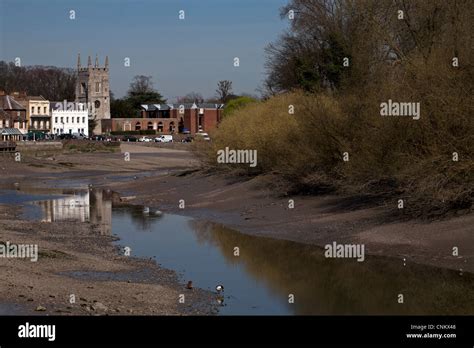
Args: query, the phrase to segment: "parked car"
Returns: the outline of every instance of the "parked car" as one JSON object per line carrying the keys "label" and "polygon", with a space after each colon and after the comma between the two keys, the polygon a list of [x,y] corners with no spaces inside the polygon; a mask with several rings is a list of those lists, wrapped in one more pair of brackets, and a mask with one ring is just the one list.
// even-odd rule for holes
{"label": "parked car", "polygon": [[127,135],[125,137],[124,135],[123,141],[130,142],[137,142],[137,138],[133,136]]}
{"label": "parked car", "polygon": [[160,136],[155,138],[155,142],[162,142],[164,143],[173,142],[173,136],[171,135],[162,135]]}
{"label": "parked car", "polygon": [[199,133],[199,132],[195,134],[195,138],[197,139],[201,139],[206,141],[210,141],[211,140],[208,134],[209,133]]}
{"label": "parked car", "polygon": [[144,136],[142,137],[137,141],[142,142],[150,142],[153,140],[147,137]]}
{"label": "parked car", "polygon": [[101,135],[95,135],[91,137],[91,140],[98,141],[104,141],[105,139],[105,137]]}
{"label": "parked car", "polygon": [[72,134],[75,138],[76,139],[87,139],[87,136],[85,134],[81,133],[74,133]]}
{"label": "parked car", "polygon": [[183,140],[182,138],[182,142],[185,143],[189,143],[193,141],[195,139],[191,136],[186,136]]}
{"label": "parked car", "polygon": [[76,137],[72,134],[68,133],[64,133],[59,135],[59,139],[63,140],[67,140],[76,139]]}

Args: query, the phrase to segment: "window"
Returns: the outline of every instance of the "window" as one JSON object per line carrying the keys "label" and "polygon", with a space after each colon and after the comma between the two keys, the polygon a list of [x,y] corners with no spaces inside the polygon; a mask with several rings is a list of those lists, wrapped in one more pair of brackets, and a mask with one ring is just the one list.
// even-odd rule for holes
{"label": "window", "polygon": [[74,117],[71,117],[71,123],[74,123]]}
{"label": "window", "polygon": [[85,123],[85,117],[82,117],[82,123]]}
{"label": "window", "polygon": [[61,124],[62,123],[64,123],[64,120],[62,116],[60,119]]}
{"label": "window", "polygon": [[77,123],[80,123],[80,117],[77,117]]}
{"label": "window", "polygon": [[31,109],[31,114],[34,114],[34,105]]}
{"label": "window", "polygon": [[96,87],[95,89],[96,93],[100,93],[101,85],[101,83],[100,82],[96,82]]}
{"label": "window", "polygon": [[55,117],[55,123],[58,123],[58,117]]}
{"label": "window", "polygon": [[66,117],[66,123],[69,123],[69,117]]}
{"label": "window", "polygon": [[44,110],[44,114],[47,114],[47,108],[45,105]]}

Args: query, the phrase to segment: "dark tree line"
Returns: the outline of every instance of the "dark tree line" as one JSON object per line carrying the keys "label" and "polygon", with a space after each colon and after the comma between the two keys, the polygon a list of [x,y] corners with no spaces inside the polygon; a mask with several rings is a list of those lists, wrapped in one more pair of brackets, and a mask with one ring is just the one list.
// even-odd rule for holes
{"label": "dark tree line", "polygon": [[39,66],[32,66],[18,67],[12,62],[8,63],[4,61],[0,61],[0,89],[4,90],[8,93],[16,92],[25,92],[29,95],[41,95],[45,98],[52,101],[75,100],[75,86],[77,77],[75,69],[51,67]]}

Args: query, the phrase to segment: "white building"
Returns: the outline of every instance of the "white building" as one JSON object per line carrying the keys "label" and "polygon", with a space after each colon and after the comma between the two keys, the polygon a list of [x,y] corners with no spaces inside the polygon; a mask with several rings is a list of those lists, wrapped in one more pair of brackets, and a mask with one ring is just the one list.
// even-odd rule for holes
{"label": "white building", "polygon": [[83,134],[87,136],[89,135],[89,128],[88,111],[84,104],[80,103],[74,104],[74,107],[65,107],[64,103],[58,102],[50,102],[51,110],[51,133],[57,135],[66,133],[71,134]]}

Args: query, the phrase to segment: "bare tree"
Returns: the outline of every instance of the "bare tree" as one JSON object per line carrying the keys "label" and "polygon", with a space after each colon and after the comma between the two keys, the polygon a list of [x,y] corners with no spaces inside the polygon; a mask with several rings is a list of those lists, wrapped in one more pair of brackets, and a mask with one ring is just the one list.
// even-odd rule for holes
{"label": "bare tree", "polygon": [[191,92],[182,97],[178,97],[177,100],[178,103],[197,103],[197,104],[205,102],[203,96],[199,93],[195,92]]}
{"label": "bare tree", "polygon": [[136,75],[130,84],[129,90],[129,94],[142,94],[147,93],[154,92],[153,84],[151,76],[140,75]]}
{"label": "bare tree", "polygon": [[218,82],[218,87],[216,91],[217,95],[217,96],[222,103],[226,103],[231,95],[232,93],[232,81],[227,80],[223,80]]}
{"label": "bare tree", "polygon": [[34,66],[16,67],[13,62],[8,63],[4,61],[0,61],[0,89],[4,89],[7,93],[18,92],[25,92],[29,95],[41,95],[49,100],[74,100],[75,95],[76,73],[73,69],[39,66]]}

